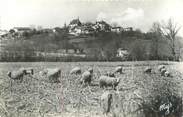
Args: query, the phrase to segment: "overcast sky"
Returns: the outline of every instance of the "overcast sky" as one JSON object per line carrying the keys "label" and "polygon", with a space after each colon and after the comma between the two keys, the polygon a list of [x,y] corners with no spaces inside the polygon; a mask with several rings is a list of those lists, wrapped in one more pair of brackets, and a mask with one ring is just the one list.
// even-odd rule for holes
{"label": "overcast sky", "polygon": [[[139,28],[143,31],[148,31],[150,28],[153,22],[158,21],[166,20],[170,18],[170,17],[174,19],[180,26],[183,26],[183,5],[183,0],[0,0],[0,29],[9,29],[16,26],[28,26],[32,25],[41,26],[45,28],[52,28],[58,26],[62,26],[66,21],[67,25],[73,19],[78,17],[83,22],[90,21],[94,22],[97,20],[104,20],[111,24],[117,24],[124,27],[131,26],[135,28]],[[182,28],[179,34],[183,36],[183,27]]]}

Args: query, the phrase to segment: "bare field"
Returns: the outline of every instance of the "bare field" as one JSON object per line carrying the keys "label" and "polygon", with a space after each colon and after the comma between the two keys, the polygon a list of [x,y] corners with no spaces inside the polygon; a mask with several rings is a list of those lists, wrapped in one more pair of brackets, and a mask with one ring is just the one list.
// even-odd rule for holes
{"label": "bare field", "polygon": [[[36,62],[0,63],[0,117],[55,117],[63,117],[67,116],[70,117],[74,116],[83,117],[91,117],[104,116],[101,111],[99,98],[104,91],[98,87],[98,77],[102,74],[113,69],[118,65],[122,65],[125,73],[116,75],[122,79],[118,87],[119,91],[118,92],[121,98],[120,99],[121,104],[119,114],[120,112],[121,117],[143,117],[142,111],[136,112],[142,100],[139,100],[139,98],[144,101],[148,101],[151,97],[153,93],[159,91],[164,92],[165,87],[171,87],[172,92],[182,97],[183,92],[182,88],[183,84],[181,71],[183,67],[181,63],[158,61],[151,61],[147,62],[144,61],[140,62]],[[82,87],[79,83],[80,75],[70,75],[69,73],[71,69],[76,66],[79,66],[84,71],[89,67],[94,67],[94,73],[92,81],[93,86]],[[34,68],[35,73],[32,77],[28,76],[24,77],[24,79],[22,83],[15,81],[9,79],[7,75],[8,71],[19,69],[21,67],[30,67]],[[53,68],[56,67],[62,67],[62,73],[60,79],[60,83],[49,83],[44,77],[40,77],[38,73],[45,68]],[[157,72],[157,66],[161,64],[164,64],[168,68],[172,75],[172,77],[163,77]],[[153,67],[153,74],[144,74],[143,71],[147,66]]]}

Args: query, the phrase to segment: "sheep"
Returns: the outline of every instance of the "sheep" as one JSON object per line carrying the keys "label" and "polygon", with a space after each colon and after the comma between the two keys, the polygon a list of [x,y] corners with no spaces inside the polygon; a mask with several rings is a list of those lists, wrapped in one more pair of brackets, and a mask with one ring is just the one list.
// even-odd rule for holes
{"label": "sheep", "polygon": [[81,68],[77,67],[73,68],[70,72],[70,74],[77,74],[75,75],[80,74],[81,74]]}
{"label": "sheep", "polygon": [[88,71],[86,71],[82,74],[80,83],[84,84],[88,83],[89,86],[91,84],[92,74]]}
{"label": "sheep", "polygon": [[100,76],[99,80],[99,84],[100,88],[103,88],[105,85],[105,87],[112,86],[112,87],[115,91],[117,85],[119,84],[120,80],[120,78],[114,78],[106,76]]}
{"label": "sheep", "polygon": [[118,73],[122,74],[122,66],[119,66],[115,68],[114,73]]}
{"label": "sheep", "polygon": [[152,68],[148,67],[146,69],[145,67],[144,73],[151,73],[152,72]]}
{"label": "sheep", "polygon": [[161,68],[160,74],[161,72],[161,76],[165,76],[165,72],[167,71],[164,67],[162,70]]}
{"label": "sheep", "polygon": [[40,77],[41,76],[45,76],[48,72],[48,69],[43,69],[43,70],[39,72]]}
{"label": "sheep", "polygon": [[171,76],[169,71],[165,71],[164,76],[166,77],[170,77]]}
{"label": "sheep", "polygon": [[106,91],[101,95],[100,100],[100,105],[103,110],[103,114],[107,114],[106,115],[111,111],[112,97],[112,93],[108,91]]}
{"label": "sheep", "polygon": [[20,69],[16,71],[9,71],[7,74],[9,77],[10,78],[14,80],[21,80],[22,81],[25,74],[26,76],[26,70],[22,69]]}
{"label": "sheep", "polygon": [[160,65],[159,67],[158,65],[158,71],[162,72],[160,71],[163,69],[165,69],[165,66],[164,65]]}
{"label": "sheep", "polygon": [[93,68],[89,67],[91,68],[88,68],[88,71],[91,73],[93,73]]}
{"label": "sheep", "polygon": [[21,68],[21,69],[26,71],[26,75],[33,75],[34,73],[34,72],[33,68]]}
{"label": "sheep", "polygon": [[111,72],[107,72],[106,74],[103,74],[110,77],[115,77],[115,74]]}
{"label": "sheep", "polygon": [[45,75],[46,75],[46,76],[50,81],[56,83],[54,82],[59,82],[59,78],[61,75],[61,69],[59,68],[53,68],[51,69],[46,69],[42,71],[42,74]]}

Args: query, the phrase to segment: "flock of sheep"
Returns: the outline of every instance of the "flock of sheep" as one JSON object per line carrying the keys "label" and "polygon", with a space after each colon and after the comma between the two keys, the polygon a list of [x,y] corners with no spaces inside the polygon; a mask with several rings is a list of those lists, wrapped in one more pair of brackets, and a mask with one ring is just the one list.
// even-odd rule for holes
{"label": "flock of sheep", "polygon": [[[97,80],[100,88],[104,89],[104,93],[101,95],[100,99],[100,103],[102,107],[103,111],[103,114],[108,114],[110,111],[111,105],[113,98],[114,92],[116,93],[118,90],[116,88],[120,82],[121,80],[121,78],[120,77],[116,77],[116,74],[121,74],[123,73],[123,69],[122,66],[118,66],[111,72],[107,72],[106,74],[102,74]],[[70,71],[70,75],[80,75],[80,83],[83,85],[91,85],[93,74],[93,68],[89,68],[85,71],[82,74],[82,71],[80,67],[75,67]],[[50,69],[45,69],[39,72],[39,75],[42,76],[46,77],[49,81],[54,82],[59,82],[59,78],[61,77],[61,69],[59,68],[48,68]],[[34,73],[34,69],[32,68],[20,68],[19,70],[8,72],[8,74],[6,75],[10,76],[8,77],[14,80],[18,80],[22,81],[24,76],[27,75],[33,75]],[[169,77],[171,76],[169,71],[166,69],[164,65],[162,65],[158,67],[158,71],[160,72],[161,76]],[[144,70],[145,75],[146,74],[148,74],[152,73],[152,68],[148,67]],[[112,91],[108,90],[108,86],[112,88]]]}
{"label": "flock of sheep", "polygon": [[[158,65],[158,71],[160,72],[161,76],[168,77],[172,76],[171,75],[169,71],[168,71],[164,65],[160,65],[159,67]],[[152,73],[152,68],[148,67],[144,70],[144,73]]]}

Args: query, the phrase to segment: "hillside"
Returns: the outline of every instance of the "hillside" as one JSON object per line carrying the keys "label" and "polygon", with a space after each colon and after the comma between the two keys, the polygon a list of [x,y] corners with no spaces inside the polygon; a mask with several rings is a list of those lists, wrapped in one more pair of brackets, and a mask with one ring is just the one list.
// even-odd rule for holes
{"label": "hillside", "polygon": [[[124,60],[142,60],[157,59],[157,58],[154,57],[154,45],[157,43],[154,43],[153,38],[148,38],[147,34],[135,31],[129,31],[120,33],[106,32],[101,32],[97,33],[93,36],[89,35],[84,35],[76,36],[68,34],[65,32],[56,33],[48,32],[50,33],[45,33],[35,34],[22,39],[8,40],[4,40],[3,43],[3,48],[1,45],[1,52],[3,56],[4,57],[8,57],[8,56],[12,58],[11,56],[20,56],[23,60],[21,53],[29,58],[32,56],[35,58],[35,52],[44,52],[45,54],[50,52],[55,53],[54,57],[56,57],[58,52],[65,53],[65,54],[70,53],[69,56],[75,53],[80,54],[84,54],[86,55],[88,60],[105,60],[109,61],[114,60],[123,60],[120,58],[116,58],[117,51],[120,47],[121,48],[128,51],[129,55],[127,58],[123,59]],[[160,39],[158,43],[158,54],[159,58],[158,59],[171,59],[171,51],[168,42],[164,39]],[[183,42],[181,37],[178,37],[177,41],[176,42],[176,47],[177,53],[178,55],[181,47],[182,49],[182,45]],[[4,50],[10,54],[8,55],[3,55],[7,53],[3,54],[3,50]],[[23,54],[28,52],[30,54]],[[15,55],[14,53],[19,53]],[[58,57],[57,60],[59,60]]]}

